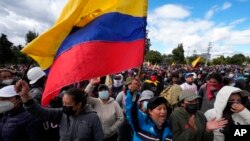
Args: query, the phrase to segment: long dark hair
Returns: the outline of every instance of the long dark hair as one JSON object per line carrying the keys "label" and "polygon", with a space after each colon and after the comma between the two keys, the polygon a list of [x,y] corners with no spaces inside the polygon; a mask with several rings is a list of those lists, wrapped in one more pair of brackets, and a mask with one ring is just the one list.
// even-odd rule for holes
{"label": "long dark hair", "polygon": [[65,93],[67,95],[71,96],[76,104],[80,103],[81,101],[82,103],[81,107],[84,108],[87,102],[87,100],[86,93],[80,89],[76,88],[72,88],[68,89]]}
{"label": "long dark hair", "polygon": [[[231,127],[235,125],[235,122],[232,117],[231,106],[231,104],[229,108],[229,105],[227,105],[225,109],[223,111],[223,118],[225,118],[228,122],[221,132],[223,133],[225,137],[225,141],[229,140],[231,136],[229,135],[233,132],[230,130],[234,129]],[[239,95],[241,99],[243,105],[244,105],[244,101],[242,101],[243,99],[242,95],[238,93],[233,94],[235,95]]]}

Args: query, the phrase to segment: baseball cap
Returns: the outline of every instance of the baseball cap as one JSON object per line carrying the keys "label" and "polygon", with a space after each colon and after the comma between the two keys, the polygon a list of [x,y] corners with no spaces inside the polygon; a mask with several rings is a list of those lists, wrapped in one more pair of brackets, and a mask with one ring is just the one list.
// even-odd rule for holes
{"label": "baseball cap", "polygon": [[154,95],[154,93],[152,91],[148,90],[144,90],[140,96],[139,100],[138,101],[140,102],[144,100],[148,100],[152,98]]}
{"label": "baseball cap", "polygon": [[15,90],[14,85],[8,85],[10,86],[6,86],[0,89],[0,97],[2,97],[6,98],[13,97],[17,95],[18,95],[16,91]]}
{"label": "baseball cap", "polygon": [[184,100],[191,101],[195,99],[200,98],[200,96],[191,91],[187,90],[185,90],[181,92],[179,96],[179,101],[180,101]]}
{"label": "baseball cap", "polygon": [[183,76],[186,78],[194,75],[193,73],[187,73]]}
{"label": "baseball cap", "polygon": [[168,104],[167,100],[163,97],[154,96],[156,97],[151,97],[153,98],[149,99],[147,107],[147,109],[150,109],[151,110],[162,104],[166,104],[167,105]]}

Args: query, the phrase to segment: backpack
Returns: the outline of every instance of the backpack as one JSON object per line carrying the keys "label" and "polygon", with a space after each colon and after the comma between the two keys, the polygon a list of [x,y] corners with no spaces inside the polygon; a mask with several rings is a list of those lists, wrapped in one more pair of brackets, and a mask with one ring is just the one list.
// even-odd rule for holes
{"label": "backpack", "polygon": [[173,105],[173,107],[178,104],[178,98],[180,94],[180,93],[182,90],[180,86],[175,84],[176,85],[171,85],[169,86],[161,92],[160,96],[164,97],[168,102],[168,104],[172,107]]}

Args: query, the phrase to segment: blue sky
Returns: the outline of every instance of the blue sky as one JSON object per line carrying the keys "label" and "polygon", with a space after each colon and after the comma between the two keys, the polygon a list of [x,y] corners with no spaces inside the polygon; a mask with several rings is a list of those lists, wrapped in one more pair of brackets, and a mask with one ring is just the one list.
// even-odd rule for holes
{"label": "blue sky", "polygon": [[[196,53],[205,53],[209,42],[212,42],[212,47],[211,51],[213,58],[219,55],[230,56],[234,54],[239,53],[250,56],[250,0],[172,0],[149,0],[148,19],[148,25],[149,35],[152,45],[151,49],[157,50],[163,54],[169,54],[179,43],[183,43],[186,57]],[[39,33],[43,32],[53,25],[61,10],[67,1],[68,0],[0,0],[0,33],[3,33],[7,35],[9,40],[16,44],[25,44],[24,36],[30,30],[34,30]]]}
{"label": "blue sky", "polygon": [[[236,53],[242,53],[245,55],[250,55],[250,7],[250,0],[232,0],[228,1],[224,0],[149,0],[149,15],[148,28],[150,32],[149,34],[152,44],[151,48],[167,54],[171,53],[172,49],[176,47],[179,43],[183,43],[185,52],[185,55],[191,55],[195,52],[200,53],[205,53],[209,42],[212,42],[212,48],[211,52],[214,57],[221,55],[230,56]],[[191,31],[186,33],[186,31],[192,28],[195,28]],[[173,13],[177,15],[173,17],[165,15],[173,15]],[[161,12],[155,12],[158,10],[165,14],[158,14]],[[170,23],[177,24],[174,26]],[[189,49],[189,54],[187,53]],[[176,12],[180,14],[175,13]]]}

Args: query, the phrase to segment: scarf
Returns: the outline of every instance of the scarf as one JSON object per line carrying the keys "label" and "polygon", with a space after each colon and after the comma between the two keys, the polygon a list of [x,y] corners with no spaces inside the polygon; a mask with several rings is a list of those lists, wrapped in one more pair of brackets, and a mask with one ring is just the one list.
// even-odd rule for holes
{"label": "scarf", "polygon": [[210,83],[208,83],[206,89],[206,93],[209,101],[210,101],[215,98],[215,97],[214,93],[218,91],[222,88],[223,85],[220,83],[219,83],[215,85],[213,83],[213,85]]}

